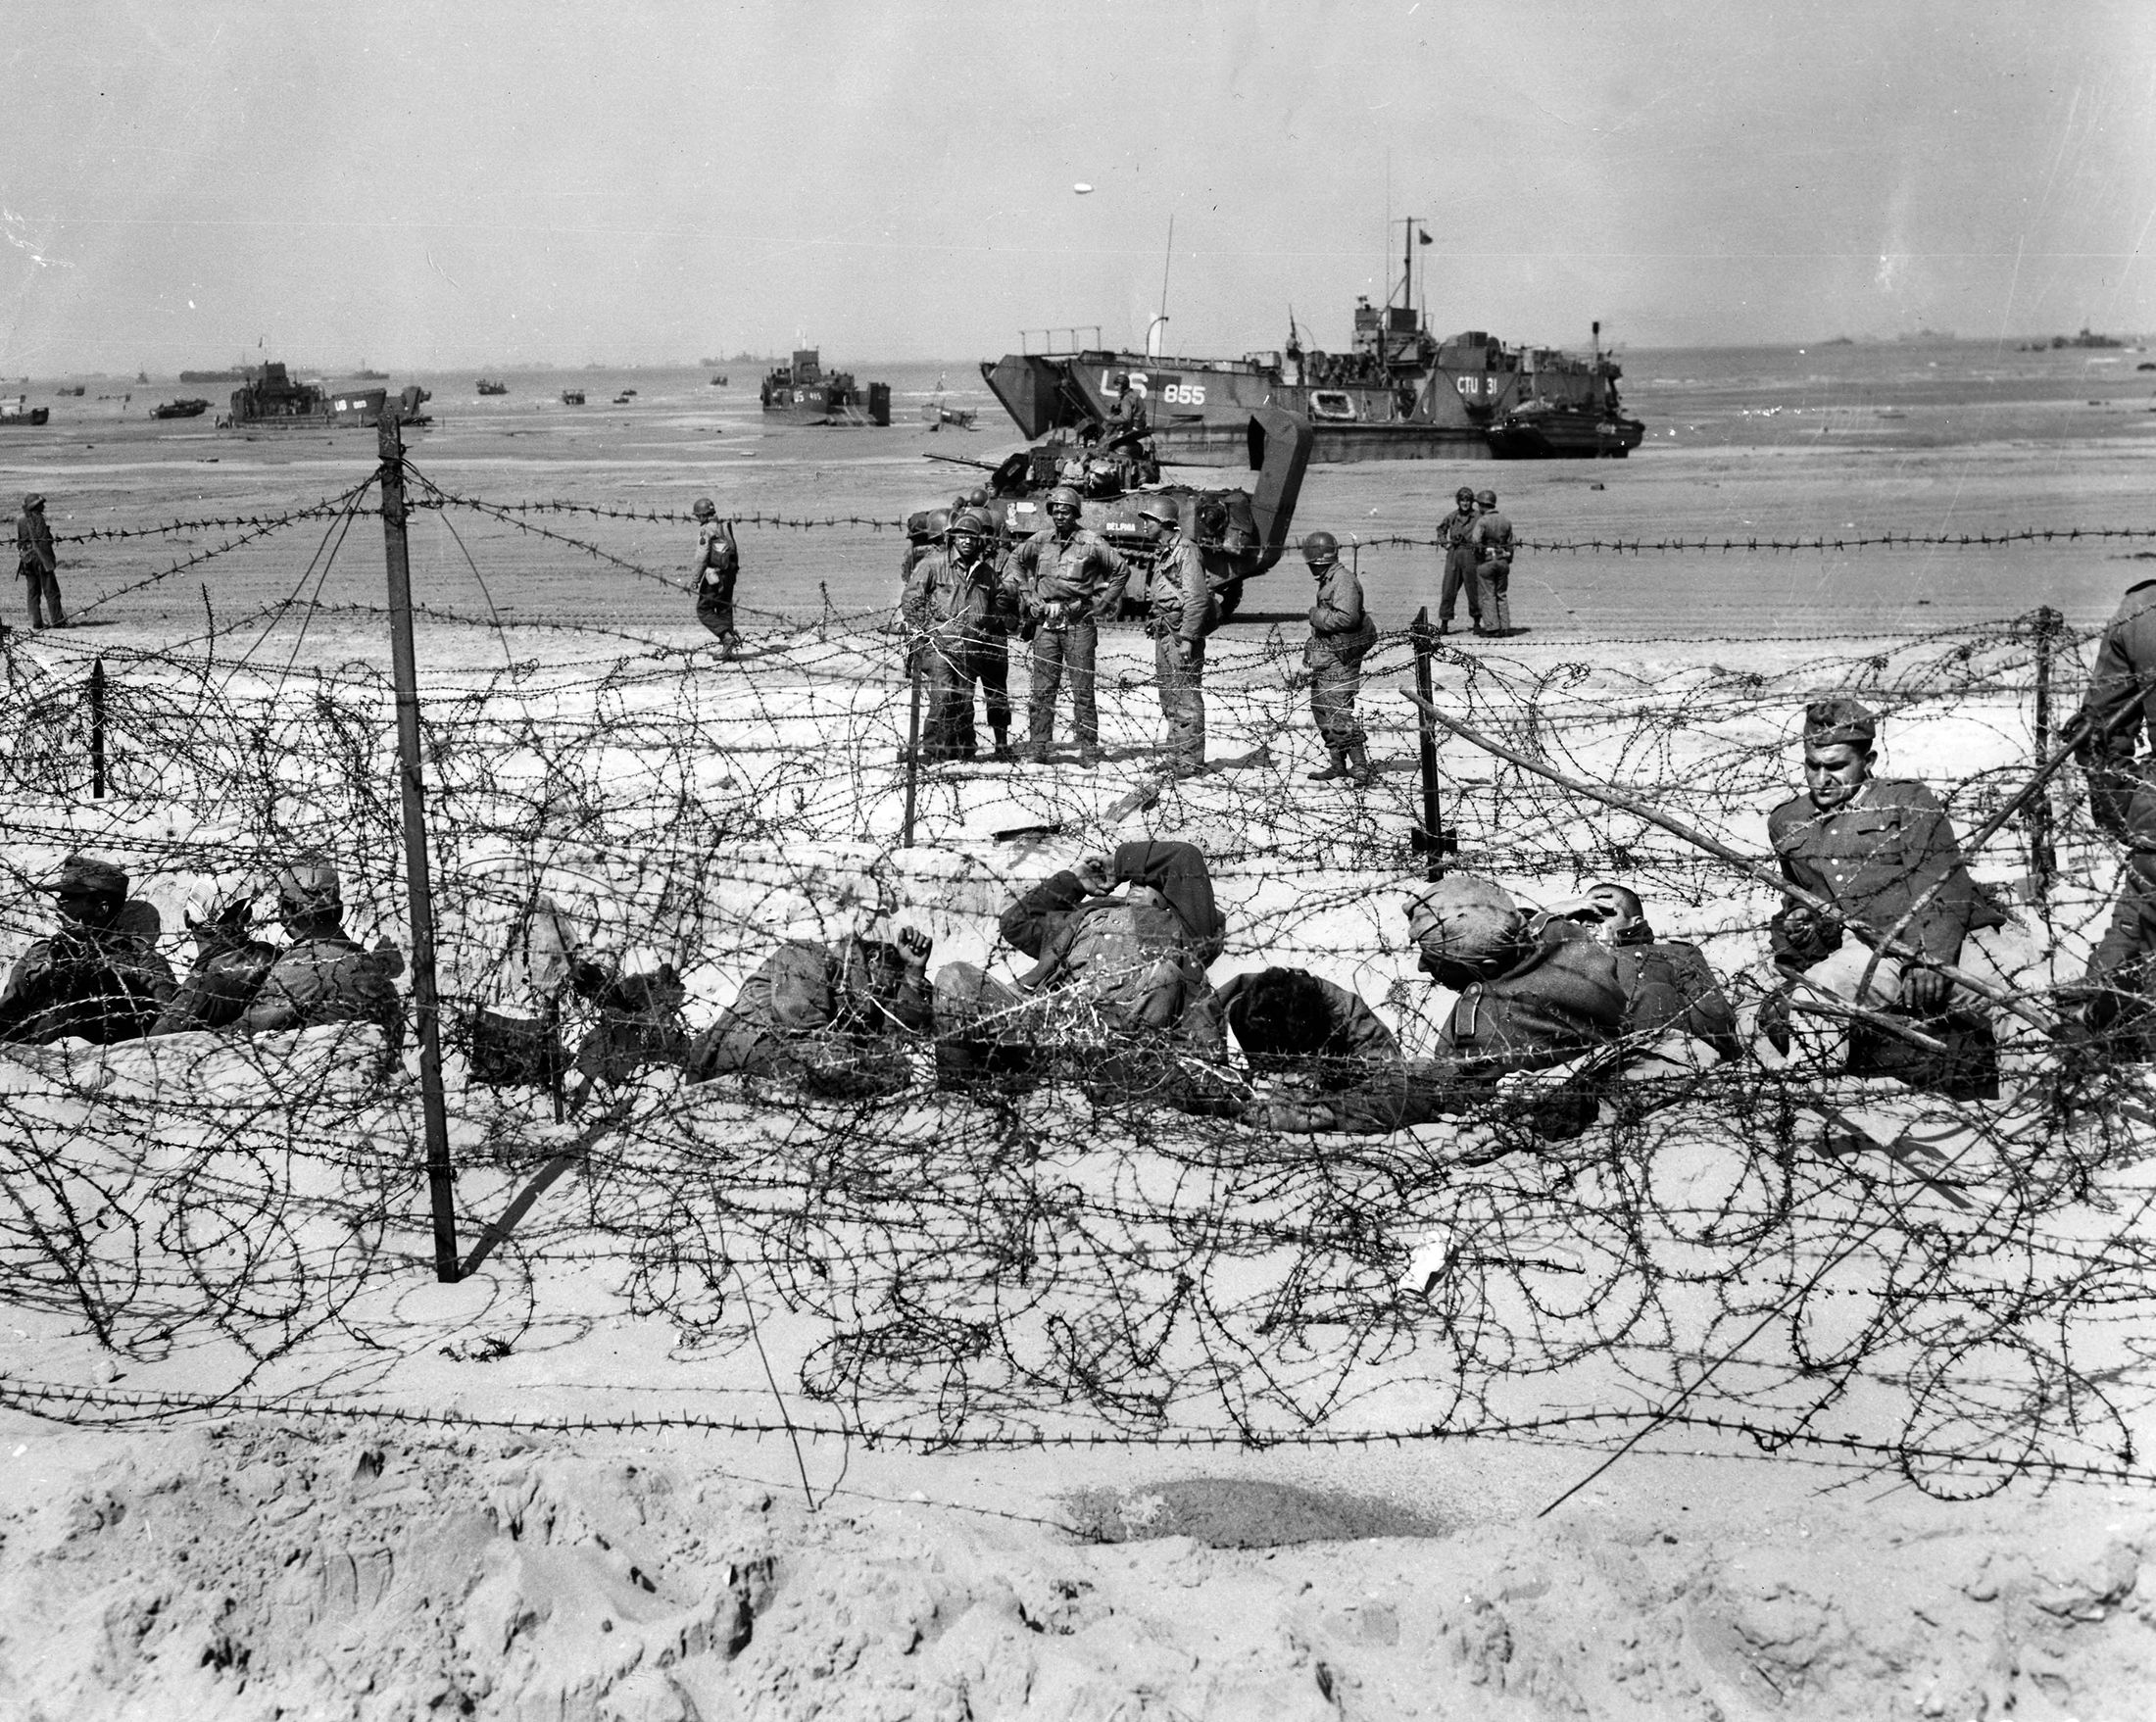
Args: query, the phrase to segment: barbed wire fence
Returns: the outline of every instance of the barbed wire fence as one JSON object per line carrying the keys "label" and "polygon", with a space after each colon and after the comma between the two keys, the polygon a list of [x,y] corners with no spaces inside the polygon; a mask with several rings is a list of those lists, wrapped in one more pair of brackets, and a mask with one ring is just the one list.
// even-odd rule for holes
{"label": "barbed wire fence", "polygon": [[[906,642],[870,614],[774,628],[743,664],[623,629],[556,624],[592,656],[516,660],[498,617],[434,604],[426,620],[502,642],[502,664],[431,672],[421,711],[461,1236],[491,1236],[491,1357],[571,1342],[560,1288],[596,1284],[632,1319],[664,1324],[696,1386],[607,1392],[517,1427],[783,1429],[905,1447],[1346,1445],[1480,1437],[1610,1444],[1642,1428],[1740,1436],[1764,1454],[1893,1468],[1935,1494],[1984,1494],[2022,1476],[2156,1481],[2134,1447],[2155,1240],[2141,1172],[2156,1106],[2140,1066],[2069,1073],[2031,1056],[2011,1105],[1953,1105],[1738,1063],[1625,1089],[1576,1141],[1542,1141],[1518,1093],[1499,1093],[1445,1128],[1318,1140],[1172,1111],[1113,1061],[1079,1048],[1023,1090],[949,1091],[925,1043],[874,1096],[754,1078],[692,1085],[659,1061],[560,1123],[545,1089],[474,1081],[463,1032],[487,1009],[527,1014],[515,932],[543,894],[605,966],[679,971],[690,1029],[711,1019],[775,942],[921,924],[946,956],[990,957],[997,910],[1056,863],[1141,830],[1200,843],[1231,925],[1224,971],[1289,962],[1359,990],[1415,1050],[1448,1002],[1416,974],[1398,912],[1417,803],[1403,635],[1372,652],[1363,708],[1385,772],[1366,795],[1320,797],[1299,780],[1312,749],[1293,638],[1216,642],[1206,690],[1219,748],[1252,763],[1179,786],[1117,827],[1107,814],[1155,732],[1150,668],[1107,652],[1100,689],[1112,767],[1104,782],[957,763],[922,777],[916,844],[900,844]],[[116,1426],[248,1410],[455,1421],[396,1398],[400,1298],[427,1271],[416,1075],[319,1036],[184,1036],[95,1050],[10,1048],[0,1058],[0,1275],[12,1304],[80,1323],[136,1372],[195,1356],[188,1391],[0,1377],[0,1403]],[[282,515],[175,521],[135,534],[225,533],[152,577],[163,580],[292,527],[324,528],[285,599],[220,617],[181,647],[101,650],[104,799],[92,797],[85,649],[51,639],[0,663],[0,937],[38,932],[32,887],[70,848],[111,856],[175,929],[179,900],[203,878],[322,855],[343,871],[356,934],[405,941],[390,679],[371,665],[282,663],[278,624],[381,614],[306,595],[368,500],[364,484]],[[1758,853],[1768,807],[1791,791],[1795,715],[1819,692],[1854,692],[1886,714],[1890,753],[1932,780],[1966,832],[2027,781],[2039,680],[2074,686],[2090,641],[2025,617],[1826,654],[1800,669],[1649,668],[1438,649],[1442,698],[1484,732]],[[1610,875],[1634,884],[1661,928],[1699,942],[1738,997],[1759,989],[1772,896],[1641,818],[1587,807],[1538,775],[1446,744],[1446,810],[1467,865],[1546,901]],[[2047,800],[2058,868],[2035,889],[2026,831],[2009,826],[1974,861],[2058,952],[2086,953],[2117,869],[2071,776]],[[679,521],[666,512],[457,496],[414,473],[417,505],[547,536],[637,578],[682,583],[555,523],[579,517]],[[754,1362],[759,1309],[803,1334],[783,1386],[806,1409],[775,1418]],[[1854,1139],[1841,1121],[1886,1107],[1955,1168],[1947,1177]],[[1857,541],[1629,541],[1641,555],[1962,543],[1892,533]],[[891,521],[739,516],[752,530],[882,533]],[[536,1172],[572,1166],[505,1235],[496,1222]],[[571,1003],[564,1041],[596,1025]]]}

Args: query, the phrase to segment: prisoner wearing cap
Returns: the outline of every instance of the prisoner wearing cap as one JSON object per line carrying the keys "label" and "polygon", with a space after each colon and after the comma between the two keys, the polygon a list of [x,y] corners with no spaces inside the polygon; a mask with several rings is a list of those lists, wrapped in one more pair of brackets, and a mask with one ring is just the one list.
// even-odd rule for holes
{"label": "prisoner wearing cap", "polygon": [[1806,745],[1817,747],[1850,744],[1869,748],[1875,741],[1879,719],[1877,714],[1854,699],[1836,697],[1812,702],[1806,706],[1803,739]]}
{"label": "prisoner wearing cap", "polygon": [[1419,890],[1408,902],[1410,930],[1427,958],[1474,968],[1482,967],[1509,954],[1525,917],[1514,898],[1494,880],[1468,872],[1455,871]]}
{"label": "prisoner wearing cap", "polygon": [[129,880],[123,870],[113,862],[72,852],[64,858],[52,881],[41,889],[56,896],[125,895]]}

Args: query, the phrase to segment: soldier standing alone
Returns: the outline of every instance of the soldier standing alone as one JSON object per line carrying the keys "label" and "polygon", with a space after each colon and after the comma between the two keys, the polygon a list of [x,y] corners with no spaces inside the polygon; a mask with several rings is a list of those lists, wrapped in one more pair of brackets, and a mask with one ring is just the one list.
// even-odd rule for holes
{"label": "soldier standing alone", "polygon": [[1437,630],[1442,635],[1449,633],[1458,598],[1464,592],[1471,621],[1478,634],[1483,628],[1482,597],[1475,570],[1476,557],[1471,540],[1476,517],[1475,493],[1470,487],[1462,486],[1455,493],[1455,509],[1438,523],[1438,543],[1445,563]]}
{"label": "soldier standing alone", "polygon": [[67,626],[56,575],[56,559],[52,535],[44,516],[45,498],[39,492],[26,495],[17,524],[20,575],[27,582],[29,615],[34,628],[45,628],[44,606],[49,604],[54,628]]}
{"label": "soldier standing alone", "polygon": [[1329,531],[1317,530],[1306,535],[1300,550],[1317,583],[1316,600],[1308,614],[1311,632],[1304,649],[1304,662],[1310,675],[1312,716],[1330,756],[1329,766],[1308,773],[1311,780],[1323,782],[1349,776],[1358,787],[1368,785],[1376,775],[1367,758],[1365,734],[1353,715],[1363,661],[1378,632],[1366,610],[1357,574],[1339,562],[1337,538]]}
{"label": "soldier standing alone", "polygon": [[1474,632],[1503,637],[1513,632],[1509,608],[1508,589],[1514,552],[1512,522],[1497,510],[1495,492],[1486,488],[1474,498],[1480,512],[1472,529],[1471,548],[1476,561],[1476,580],[1481,589],[1483,614]]}
{"label": "soldier standing alone", "polygon": [[2092,812],[2099,826],[2126,849],[2112,917],[2081,982],[2069,991],[2083,1029],[2113,1035],[2120,1052],[2134,1053],[2147,1043],[2156,1020],[2156,756],[2135,754],[2141,736],[2156,744],[2156,579],[2132,585],[2102,636],[2084,700],[2073,727],[2082,731],[2077,754],[2087,775]]}
{"label": "soldier standing alone", "polygon": [[715,504],[709,498],[697,498],[692,511],[699,524],[698,550],[691,571],[696,593],[696,612],[699,619],[719,641],[723,657],[732,658],[741,645],[734,623],[734,589],[739,566],[738,549],[729,522],[716,517]]}

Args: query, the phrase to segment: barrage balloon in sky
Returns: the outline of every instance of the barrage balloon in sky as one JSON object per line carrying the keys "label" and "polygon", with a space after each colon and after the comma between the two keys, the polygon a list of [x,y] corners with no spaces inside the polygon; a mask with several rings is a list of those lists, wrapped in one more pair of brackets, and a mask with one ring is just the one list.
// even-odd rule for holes
{"label": "barrage balloon in sky", "polygon": [[1090,183],[1082,182],[1075,182],[1072,188],[1075,194],[1082,195],[1090,194],[1094,188]]}

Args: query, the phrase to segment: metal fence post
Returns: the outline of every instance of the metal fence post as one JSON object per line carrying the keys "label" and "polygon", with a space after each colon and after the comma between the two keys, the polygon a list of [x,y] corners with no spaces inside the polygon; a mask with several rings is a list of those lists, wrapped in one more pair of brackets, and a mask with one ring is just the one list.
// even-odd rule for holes
{"label": "metal fence post", "polygon": [[[2034,738],[2035,760],[2039,765],[2049,758],[2053,744],[2051,698],[2056,644],[2065,622],[2061,612],[2046,606],[2035,612]],[[2048,784],[2031,802],[2026,814],[2033,894],[2038,905],[2046,903],[2056,870],[2052,809]]]}
{"label": "metal fence post", "polygon": [[107,675],[101,656],[94,661],[88,683],[89,742],[93,798],[104,799],[108,792],[106,707],[107,703]]}
{"label": "metal fence post", "polygon": [[[1428,712],[1418,708],[1418,741],[1422,811],[1421,820],[1410,833],[1410,851],[1425,858],[1425,877],[1432,882],[1444,877],[1446,858],[1457,852],[1457,835],[1443,828],[1440,809],[1436,726]],[[1427,703],[1434,698],[1432,660],[1438,635],[1424,605],[1408,630],[1415,654],[1415,680],[1418,697]]]}

